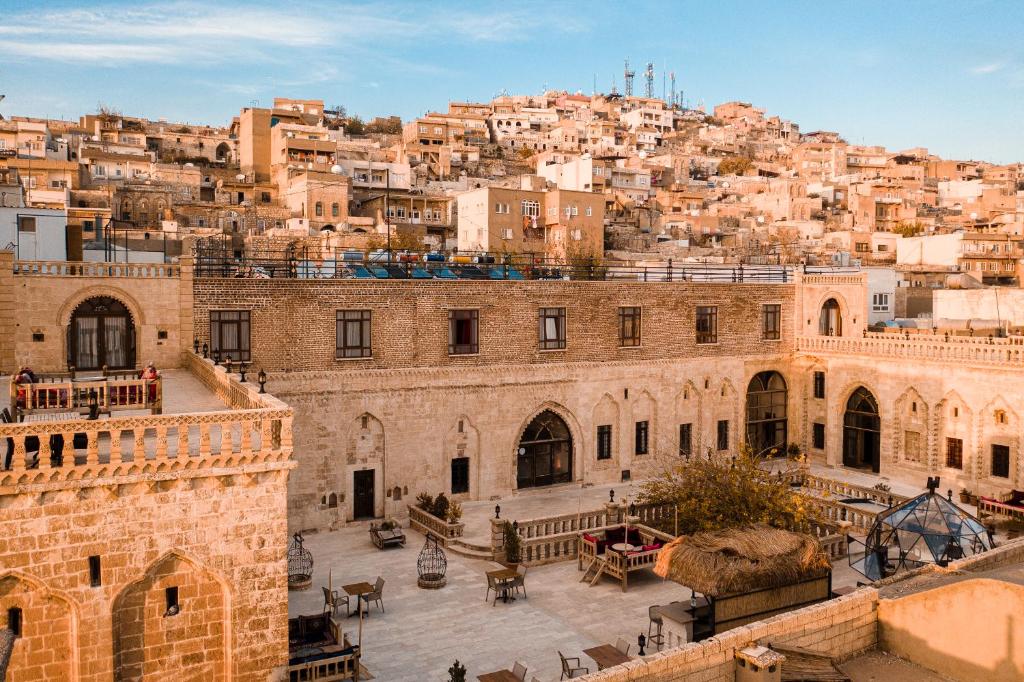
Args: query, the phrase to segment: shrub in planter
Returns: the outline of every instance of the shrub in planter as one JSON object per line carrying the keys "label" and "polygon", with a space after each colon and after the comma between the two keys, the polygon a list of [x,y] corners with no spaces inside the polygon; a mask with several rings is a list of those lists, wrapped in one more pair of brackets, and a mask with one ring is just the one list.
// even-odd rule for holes
{"label": "shrub in planter", "polygon": [[452,666],[448,669],[449,677],[449,682],[466,682],[466,667],[456,660]]}
{"label": "shrub in planter", "polygon": [[429,511],[436,517],[443,520],[447,519],[450,503],[448,499],[443,493],[440,493],[434,500],[432,509]]}
{"label": "shrub in planter", "polygon": [[461,505],[456,501],[451,501],[448,507],[447,514],[447,522],[450,524],[454,524],[459,522],[463,513]]}
{"label": "shrub in planter", "polygon": [[505,521],[503,532],[503,543],[506,561],[507,563],[516,564],[521,561],[521,555],[522,543],[516,527],[510,521]]}
{"label": "shrub in planter", "polygon": [[790,442],[786,450],[787,454],[790,458],[795,458],[799,457],[801,453],[801,449],[799,444],[795,442]]}
{"label": "shrub in planter", "polygon": [[419,509],[428,513],[432,513],[435,502],[433,496],[423,491],[422,493],[418,494],[416,500],[416,505]]}

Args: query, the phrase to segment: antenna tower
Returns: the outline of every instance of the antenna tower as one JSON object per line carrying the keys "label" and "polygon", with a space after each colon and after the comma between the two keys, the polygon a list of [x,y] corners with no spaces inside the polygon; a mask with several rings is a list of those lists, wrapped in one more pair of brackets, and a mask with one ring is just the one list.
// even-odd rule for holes
{"label": "antenna tower", "polygon": [[654,98],[654,66],[653,62],[648,62],[645,72],[645,93],[647,98]]}
{"label": "antenna tower", "polygon": [[617,96],[619,94],[617,89],[616,80],[614,74],[612,76],[611,92],[609,93],[613,96]]}
{"label": "antenna tower", "polygon": [[677,95],[676,90],[676,77],[674,71],[669,74],[671,85],[671,105],[674,109],[677,103],[676,99]]}
{"label": "antenna tower", "polygon": [[625,61],[624,78],[625,97],[633,97],[633,80],[636,72],[630,69],[628,57]]}

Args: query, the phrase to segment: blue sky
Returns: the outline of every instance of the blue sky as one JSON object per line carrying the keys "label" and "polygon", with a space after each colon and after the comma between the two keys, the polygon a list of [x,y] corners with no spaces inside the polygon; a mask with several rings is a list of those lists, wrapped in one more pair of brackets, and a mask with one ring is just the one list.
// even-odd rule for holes
{"label": "blue sky", "polygon": [[661,95],[661,71],[672,70],[691,105],[741,99],[798,122],[803,130],[836,129],[854,143],[883,144],[893,149],[924,146],[943,156],[1008,162],[1024,160],[1024,42],[1024,1],[920,2],[788,2],[669,1],[653,2],[412,2],[340,3],[314,0],[303,2],[83,2],[0,0],[0,114],[75,117],[105,103],[127,114],[221,124],[254,100],[265,107],[275,95],[319,98],[365,117],[398,113],[406,120],[429,110],[444,110],[449,99],[485,101],[499,92],[536,93],[547,87],[590,92],[596,75],[599,90],[609,90],[613,74],[621,91],[623,59],[629,57],[640,77],[647,60],[656,62],[656,94]]}

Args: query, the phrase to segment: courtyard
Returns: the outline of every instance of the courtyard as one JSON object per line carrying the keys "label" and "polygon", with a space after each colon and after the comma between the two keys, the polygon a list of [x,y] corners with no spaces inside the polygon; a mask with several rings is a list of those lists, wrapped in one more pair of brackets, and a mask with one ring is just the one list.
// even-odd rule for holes
{"label": "courtyard", "polygon": [[[337,531],[309,534],[304,541],[314,558],[313,587],[289,594],[289,617],[322,612],[324,601],[321,586],[327,586],[330,574],[332,587],[342,593],[342,585],[365,581],[372,584],[378,575],[385,580],[383,595],[384,613],[374,604],[363,624],[363,665],[375,678],[385,680],[447,680],[447,669],[457,659],[466,666],[468,681],[485,672],[511,668],[516,660],[526,665],[529,675],[545,681],[559,679],[561,670],[558,651],[596,672],[596,665],[582,651],[600,644],[614,644],[620,636],[630,643],[630,656],[636,656],[638,634],[647,635],[649,606],[690,599],[690,589],[645,571],[630,575],[629,590],[623,593],[617,580],[603,579],[593,586],[581,582],[576,559],[527,569],[526,595],[508,603],[485,601],[487,586],[485,573],[501,565],[447,551],[447,585],[439,590],[418,589],[416,560],[426,538],[406,527],[406,548],[379,550],[370,542],[368,522],[354,522]],[[525,519],[597,508],[608,499],[609,488],[614,488],[619,501],[639,484],[580,488],[577,484],[526,492],[499,501],[502,518]],[[485,539],[496,502],[479,501],[464,504],[467,539],[473,542]],[[842,558],[833,567],[833,587],[855,586],[859,577]],[[339,616],[342,626],[353,642],[358,636],[358,619]]]}

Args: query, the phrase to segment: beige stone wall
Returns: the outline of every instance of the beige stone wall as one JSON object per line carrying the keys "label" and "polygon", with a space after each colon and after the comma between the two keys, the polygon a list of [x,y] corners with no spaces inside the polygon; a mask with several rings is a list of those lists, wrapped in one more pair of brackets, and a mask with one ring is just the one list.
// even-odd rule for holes
{"label": "beige stone wall", "polygon": [[[10,680],[65,680],[155,679],[266,680],[270,672],[284,665],[287,657],[286,486],[289,462],[212,470],[194,469],[189,473],[129,476],[53,484],[33,484],[0,489],[0,508],[5,532],[0,535],[0,618],[5,619],[11,606],[23,608],[25,637],[16,642]],[[179,586],[180,614],[165,617],[165,587]],[[100,556],[102,585],[90,586],[88,556]]]}
{"label": "beige stone wall", "polygon": [[[141,264],[113,264],[112,275],[103,274],[104,264],[88,264],[94,276],[72,276],[57,274],[10,274],[13,263],[0,260],[0,284],[9,283],[8,287],[0,286],[0,329],[5,340],[0,342],[0,374],[13,372],[23,365],[29,365],[37,372],[59,372],[67,370],[68,331],[72,314],[78,305],[93,296],[110,296],[124,303],[131,313],[136,335],[136,366],[141,367],[151,360],[159,367],[177,367],[182,348],[191,346],[191,286],[183,285],[178,266],[153,266]],[[33,341],[33,334],[43,334],[43,341]],[[166,332],[167,339],[159,338],[161,332]]]}
{"label": "beige stone wall", "polygon": [[987,578],[973,578],[895,599],[881,599],[878,605],[879,642],[887,651],[960,681],[983,680],[994,682],[1010,682],[1024,679],[1024,624],[1020,623],[1024,604],[1024,586]]}

